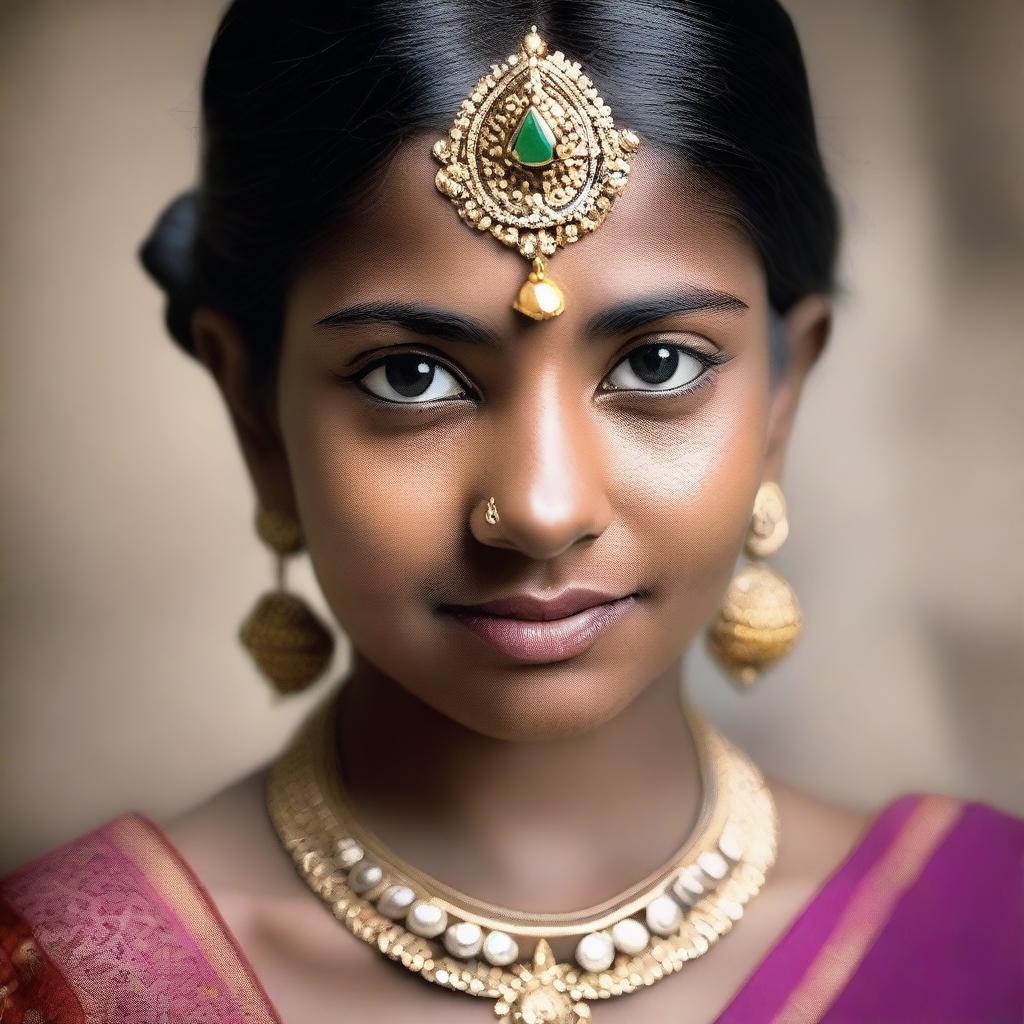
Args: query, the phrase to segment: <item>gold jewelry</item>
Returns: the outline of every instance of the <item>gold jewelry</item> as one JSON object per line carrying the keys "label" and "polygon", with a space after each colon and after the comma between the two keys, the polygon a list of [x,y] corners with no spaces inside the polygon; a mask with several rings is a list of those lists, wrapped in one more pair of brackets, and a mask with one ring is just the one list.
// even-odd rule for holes
{"label": "gold jewelry", "polygon": [[785,499],[780,485],[773,481],[764,481],[758,490],[744,548],[753,561],[738,573],[730,582],[724,601],[707,633],[708,647],[715,659],[743,689],[756,683],[759,673],[789,652],[795,643],[801,628],[802,614],[794,592],[789,583],[762,562],[780,548],[788,536],[789,526]]}
{"label": "gold jewelry", "polygon": [[610,108],[588,77],[560,51],[551,52],[533,24],[517,50],[480,79],[458,110],[447,138],[436,141],[432,153],[444,167],[436,173],[435,186],[452,201],[465,223],[515,248],[534,265],[512,308],[533,319],[544,320],[562,314],[566,304],[561,288],[545,274],[546,257],[598,228],[625,187],[632,154],[641,143],[634,131],[615,129]]}
{"label": "gold jewelry", "polygon": [[500,517],[497,510],[494,497],[493,496],[488,499],[487,506],[485,512],[485,519],[490,525],[498,524]]}
{"label": "gold jewelry", "polygon": [[[499,1024],[573,1024],[591,1019],[587,1002],[629,993],[655,983],[704,953],[742,917],[744,904],[761,889],[778,850],[778,817],[772,797],[757,766],[709,725],[683,697],[683,709],[697,744],[703,800],[696,827],[672,858],[626,891],[585,910],[556,914],[522,911],[491,905],[460,892],[403,861],[359,821],[336,764],[335,701],[326,701],[310,719],[268,775],[266,798],[271,820],[300,875],[351,932],[429,982],[495,1001],[493,1010]],[[558,961],[551,942],[571,950],[575,963]]]}
{"label": "gold jewelry", "polygon": [[310,685],[327,667],[333,654],[334,642],[332,634],[302,599],[284,590],[284,558],[300,550],[304,544],[300,525],[294,517],[279,510],[264,509],[261,505],[257,510],[255,526],[258,535],[277,555],[277,589],[263,594],[240,627],[239,638],[265,677],[282,693],[296,692]]}

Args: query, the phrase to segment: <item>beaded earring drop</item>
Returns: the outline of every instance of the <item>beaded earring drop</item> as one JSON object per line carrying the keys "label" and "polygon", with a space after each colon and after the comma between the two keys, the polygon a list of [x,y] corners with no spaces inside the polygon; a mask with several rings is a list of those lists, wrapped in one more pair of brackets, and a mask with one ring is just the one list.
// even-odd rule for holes
{"label": "beaded earring drop", "polygon": [[262,673],[280,693],[287,694],[300,691],[310,685],[327,667],[333,654],[334,642],[332,634],[302,599],[284,590],[284,559],[302,549],[304,543],[299,522],[289,514],[260,506],[257,510],[255,526],[258,535],[277,555],[277,588],[262,595],[240,627],[239,638]]}
{"label": "beaded earring drop", "polygon": [[707,632],[708,648],[716,661],[743,690],[756,683],[760,673],[791,650],[800,631],[802,617],[795,593],[787,582],[762,561],[777,552],[787,538],[789,529],[785,498],[779,483],[765,480],[758,490],[744,548],[751,560],[731,581],[722,605]]}

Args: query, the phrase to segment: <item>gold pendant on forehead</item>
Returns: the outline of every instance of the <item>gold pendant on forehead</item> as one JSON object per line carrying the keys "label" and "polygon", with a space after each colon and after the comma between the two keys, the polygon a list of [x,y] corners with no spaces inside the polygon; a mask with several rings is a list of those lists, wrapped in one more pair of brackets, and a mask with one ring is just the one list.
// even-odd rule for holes
{"label": "gold pendant on forehead", "polygon": [[615,128],[610,108],[580,66],[558,51],[550,50],[533,25],[516,51],[482,77],[461,105],[447,136],[434,144],[433,154],[442,165],[435,178],[437,188],[453,202],[460,216],[470,227],[488,232],[532,262],[532,268],[512,307],[535,321],[559,316],[565,310],[565,294],[547,272],[547,259],[561,248],[598,229],[627,184],[631,158],[641,142],[633,131]]}

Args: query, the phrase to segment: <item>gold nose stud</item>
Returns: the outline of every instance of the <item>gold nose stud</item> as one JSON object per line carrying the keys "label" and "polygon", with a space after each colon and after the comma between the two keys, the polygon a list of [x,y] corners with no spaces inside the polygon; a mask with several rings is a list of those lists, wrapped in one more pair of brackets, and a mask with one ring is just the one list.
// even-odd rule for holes
{"label": "gold nose stud", "polygon": [[500,518],[496,507],[494,498],[493,496],[488,499],[488,501],[485,513],[485,518],[488,523],[492,525],[496,524]]}

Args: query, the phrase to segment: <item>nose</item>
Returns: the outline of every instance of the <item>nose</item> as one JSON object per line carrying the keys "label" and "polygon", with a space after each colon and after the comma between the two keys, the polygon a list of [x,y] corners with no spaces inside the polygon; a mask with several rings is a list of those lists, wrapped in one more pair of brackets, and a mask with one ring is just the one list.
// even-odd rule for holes
{"label": "nose", "polygon": [[[605,486],[607,467],[595,418],[585,402],[576,402],[559,393],[556,375],[552,375],[542,386],[536,386],[531,400],[518,402],[493,422],[493,443],[487,453],[478,493],[482,494],[471,516],[471,531],[480,543],[519,551],[531,559],[548,561],[582,540],[599,536],[609,524],[612,512]],[[499,518],[497,523],[488,523],[485,515],[487,499],[493,495]]]}

